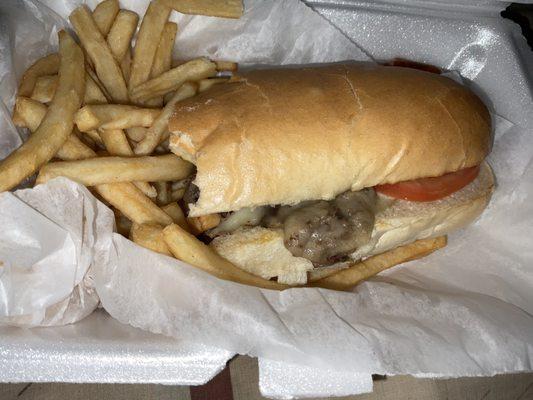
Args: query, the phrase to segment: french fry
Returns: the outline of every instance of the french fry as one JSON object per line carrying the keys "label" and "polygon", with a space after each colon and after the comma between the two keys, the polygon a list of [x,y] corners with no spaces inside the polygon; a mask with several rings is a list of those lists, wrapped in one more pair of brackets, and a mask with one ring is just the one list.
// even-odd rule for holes
{"label": "french fry", "polygon": [[346,269],[341,270],[329,276],[312,283],[311,285],[314,286],[336,290],[350,290],[359,283],[387,269],[399,264],[423,257],[445,246],[447,242],[446,235],[441,237],[419,240],[407,245],[398,247],[394,249],[378,255],[370,257],[363,261],[361,261]]}
{"label": "french fry", "polygon": [[120,67],[124,77],[125,81],[125,82],[129,82],[130,78],[131,68],[132,57],[131,52],[131,48],[128,48],[125,55],[120,63]]}
{"label": "french fry", "polygon": [[[100,148],[101,146],[99,145],[90,137],[85,134],[82,134],[81,131],[79,136],[77,136],[83,144],[84,144],[91,149],[95,151],[99,151],[100,153]],[[75,130],[79,132],[79,131],[75,126]]]}
{"label": "french fry", "polygon": [[237,267],[219,255],[211,248],[203,243],[194,236],[186,231],[177,224],[171,224],[163,229],[163,238],[169,249],[176,258],[192,265],[222,279],[269,289],[273,289],[282,290],[288,288],[288,286],[264,279],[253,275]]}
{"label": "french fry", "polygon": [[15,112],[17,112],[21,119],[24,123],[23,126],[28,128],[32,133],[36,131],[41,123],[47,111],[47,106],[35,100],[26,97],[18,96],[16,100],[15,107]]}
{"label": "french fry", "polygon": [[196,235],[198,235],[210,229],[214,228],[220,224],[221,220],[220,214],[216,213],[215,214],[211,214],[195,217],[191,217],[187,218],[187,222],[191,228],[191,232]]}
{"label": "french fry", "polygon": [[130,220],[123,215],[120,211],[116,210],[114,210],[115,218],[115,222],[117,230],[117,232],[126,237],[129,237],[130,235],[133,224]]}
{"label": "french fry", "polygon": [[154,185],[157,191],[156,202],[159,206],[167,205],[170,201],[170,197],[169,188],[168,182],[161,181],[159,182],[154,182]]}
{"label": "french fry", "polygon": [[98,85],[88,73],[86,75],[86,87],[84,99],[83,104],[87,105],[102,104],[106,104],[108,100]]}
{"label": "french fry", "polygon": [[185,193],[186,188],[178,188],[176,189],[172,189],[170,195],[171,201],[175,202],[181,200],[183,197]]}
{"label": "french fry", "polygon": [[141,246],[156,252],[170,256],[172,256],[168,247],[163,239],[163,226],[156,224],[138,224],[134,223],[131,228],[130,237],[132,241]]}
{"label": "french fry", "polygon": [[[57,75],[53,75],[49,76],[45,76],[38,78],[33,92],[31,98],[44,104],[49,103],[53,97],[57,86]],[[100,88],[88,74],[86,74],[86,89],[83,104],[103,104],[107,103],[107,100]]]}
{"label": "french fry", "polygon": [[155,204],[136,187],[133,184],[126,182],[120,183],[102,184],[95,187],[98,193],[108,202],[114,207],[119,210],[129,219],[133,222],[138,224],[149,223],[155,223],[165,226],[172,223],[172,218]]}
{"label": "french fry", "polygon": [[[150,75],[150,78],[154,78],[169,70],[171,67],[172,57],[172,52],[177,31],[177,24],[171,22],[167,22],[163,30],[155,55]],[[151,107],[161,107],[164,101],[163,96],[148,100],[145,104]]]}
{"label": "french fry", "polygon": [[146,182],[175,180],[184,178],[192,173],[193,168],[191,164],[172,154],[160,156],[126,157],[118,157],[114,156],[76,161],[67,161],[53,162],[42,167],[37,178],[37,183],[42,183],[59,176],[63,176],[87,186],[93,186],[106,183],[141,181]]}
{"label": "french fry", "polygon": [[164,211],[171,217],[173,221],[181,227],[188,232],[191,232],[191,229],[183,212],[180,206],[176,202],[172,202],[160,208]]}
{"label": "french fry", "polygon": [[126,112],[121,116],[117,118],[113,118],[103,123],[100,127],[102,129],[125,129],[133,127],[148,127],[152,125],[157,117],[161,113],[161,109],[150,109],[147,108],[143,109],[137,109],[130,111]]}
{"label": "french fry", "polygon": [[170,146],[168,138],[162,142],[155,148],[153,153],[159,155],[167,154],[170,153]]}
{"label": "french fry", "polygon": [[[18,97],[16,103],[15,107],[22,120],[25,122],[25,126],[33,133],[37,130],[47,112],[47,107],[41,103],[34,100],[23,97]],[[54,156],[63,160],[68,160],[92,157],[96,155],[91,149],[82,143],[76,135],[71,134],[63,145]]]}
{"label": "french fry", "polygon": [[168,137],[168,122],[178,102],[195,95],[197,86],[191,82],[186,82],[178,89],[172,98],[165,106],[146,132],[145,137],[135,146],[134,150],[135,154],[144,155],[150,154],[157,146],[160,143]]}
{"label": "french fry", "polygon": [[198,92],[200,93],[208,90],[213,86],[217,84],[226,83],[230,80],[227,78],[209,78],[207,79],[203,79],[198,82]]}
{"label": "french fry", "polygon": [[136,87],[149,79],[151,70],[161,35],[171,11],[169,7],[162,5],[159,0],[155,0],[150,3],[141,23],[141,26],[138,33],[135,47],[133,51],[133,58],[131,68],[130,78],[128,86],[130,92]]}
{"label": "french fry", "polygon": [[79,79],[79,73],[84,67],[84,57],[81,49],[66,31],[59,31],[59,48],[60,60],[58,86],[54,97],[39,127],[29,138],[26,142],[6,158],[0,162],[0,191],[5,191],[13,188],[23,180],[31,175],[52,158],[66,141],[72,132],[74,113],[80,106],[84,95],[85,85],[85,79]]}
{"label": "french fry", "polygon": [[101,138],[106,149],[110,155],[117,156],[128,157],[134,155],[132,151],[124,131],[119,129],[115,130],[108,130],[100,129],[98,132]]}
{"label": "french fry", "polygon": [[167,71],[171,68],[172,58],[172,52],[178,28],[177,24],[173,22],[166,22],[157,48],[151,70],[150,78],[154,78]]}
{"label": "french fry", "polygon": [[134,88],[131,92],[131,99],[134,101],[145,101],[155,97],[162,96],[169,92],[177,89],[187,81],[196,81],[216,75],[216,65],[212,62],[204,58],[198,58],[174,68],[162,74],[156,78],[150,80]]}
{"label": "french fry", "polygon": [[243,13],[243,5],[242,0],[161,0],[164,4],[181,13],[185,14],[202,15],[229,18],[240,18]]}
{"label": "french fry", "polygon": [[90,138],[91,141],[101,148],[105,147],[103,141],[100,136],[98,132],[99,131],[92,129],[94,130],[88,130],[84,132],[84,135],[86,135],[86,137]]}
{"label": "french fry", "polygon": [[[23,75],[18,88],[18,96],[30,97],[34,88],[36,80],[41,76],[57,74],[59,67],[59,57],[57,53],[54,53],[41,58],[29,67]],[[21,126],[22,122],[15,109],[12,117],[13,121],[16,126]]]}
{"label": "french fry", "polygon": [[236,72],[238,69],[238,63],[230,61],[213,61],[215,62],[217,71],[227,71]]}
{"label": "french fry", "polygon": [[117,15],[111,28],[107,36],[107,42],[112,54],[117,62],[120,63],[123,59],[130,47],[131,40],[137,28],[139,17],[135,12],[127,10],[120,10]]}
{"label": "french fry", "polygon": [[96,157],[96,153],[89,147],[82,142],[75,134],[71,134],[71,135],[68,139],[59,150],[56,154],[55,157],[65,161],[78,160],[87,158]]}
{"label": "french fry", "polygon": [[[115,156],[133,156],[134,154],[123,130],[103,130],[103,129],[98,132],[108,153]],[[138,181],[134,181],[133,184],[147,196],[150,198],[154,198],[158,195],[156,189],[147,182]]]}
{"label": "french fry", "polygon": [[106,90],[113,100],[120,103],[128,102],[128,93],[122,72],[117,62],[114,58],[106,42],[94,20],[90,12],[86,6],[80,6],[73,11],[69,18],[80,40],[89,57],[94,65],[96,74]]}
{"label": "french fry", "polygon": [[145,136],[148,128],[142,127],[134,127],[126,129],[126,134],[130,140],[135,141],[133,142],[138,142],[144,139]]}
{"label": "french fry", "polygon": [[108,101],[112,100],[111,97],[103,85],[98,78],[97,74],[94,71],[92,66],[87,63],[87,57],[86,59],[86,63],[85,67],[86,73],[92,80],[95,85],[97,86],[100,91],[100,92],[106,99]]}
{"label": "french fry", "polygon": [[[130,156],[134,155],[130,145],[123,131],[121,130],[89,130],[85,133],[94,141],[98,144],[105,147],[109,154],[119,156]],[[90,75],[87,75],[87,79],[88,85],[86,90],[85,102],[90,102],[96,104],[105,104],[107,101],[100,88],[94,82]],[[156,190],[147,182],[136,182],[138,181],[132,183],[147,196],[151,198],[155,198],[157,194]],[[90,90],[90,94],[86,91]]]}
{"label": "french fry", "polygon": [[18,88],[18,96],[30,97],[35,86],[37,79],[42,76],[58,74],[60,62],[58,53],[54,53],[39,59],[27,69],[22,78]]}
{"label": "french fry", "polygon": [[168,103],[171,100],[175,93],[175,91],[172,91],[163,96],[164,100],[164,104]]}
{"label": "french fry", "polygon": [[45,75],[37,78],[34,88],[32,92],[31,99],[38,101],[44,104],[49,103],[52,99],[54,95],[55,91],[57,87],[57,75]]}
{"label": "french fry", "polygon": [[99,30],[104,37],[109,33],[112,26],[116,17],[119,12],[119,4],[118,0],[104,0],[97,5],[93,11],[92,16]]}
{"label": "french fry", "polygon": [[124,129],[132,127],[145,126],[151,126],[154,122],[155,118],[160,114],[161,110],[157,109],[140,108],[135,106],[111,104],[103,105],[88,105],[81,108],[75,115],[75,122],[81,132],[86,132],[93,129]]}

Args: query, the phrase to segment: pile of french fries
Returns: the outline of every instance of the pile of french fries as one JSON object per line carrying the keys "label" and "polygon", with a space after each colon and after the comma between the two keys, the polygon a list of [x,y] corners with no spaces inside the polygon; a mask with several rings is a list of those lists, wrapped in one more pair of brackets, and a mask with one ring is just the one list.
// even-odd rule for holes
{"label": "pile of french fries", "polygon": [[[104,0],[92,11],[85,6],[76,8],[69,17],[80,44],[65,31],[59,32],[59,52],[39,59],[25,72],[19,85],[13,120],[17,126],[26,128],[32,133],[26,142],[0,163],[0,192],[13,189],[26,179],[37,173],[37,185],[61,175],[86,186],[115,212],[118,232],[149,249],[184,261],[223,279],[270,289],[283,289],[287,286],[255,276],[237,268],[194,236],[217,224],[221,220],[218,215],[187,219],[179,203],[185,192],[185,184],[194,172],[194,166],[168,151],[168,122],[177,103],[228,79],[217,76],[221,71],[235,73],[238,64],[201,58],[184,62],[171,59],[178,28],[177,24],[168,21],[171,11],[222,17],[239,18],[244,10],[241,0],[157,0],[151,1],[138,29],[139,17],[135,12],[120,8],[118,0]],[[343,276],[350,278],[350,283],[333,277],[328,281],[317,281],[314,285],[347,290],[357,282],[384,269],[382,260],[368,259],[345,271]],[[400,262],[434,248],[436,243],[424,243],[414,256],[412,251],[396,255]]]}

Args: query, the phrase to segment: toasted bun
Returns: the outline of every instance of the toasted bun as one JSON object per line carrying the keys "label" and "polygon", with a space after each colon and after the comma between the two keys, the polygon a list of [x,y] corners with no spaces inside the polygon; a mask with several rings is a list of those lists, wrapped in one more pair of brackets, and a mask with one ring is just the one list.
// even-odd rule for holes
{"label": "toasted bun", "polygon": [[197,96],[179,103],[169,125],[171,150],[197,165],[196,185],[200,188],[200,199],[191,208],[191,216],[270,204],[292,204],[311,199],[330,199],[347,190],[356,190],[376,185],[439,175],[481,163],[490,149],[490,116],[482,102],[471,91],[446,77],[412,69],[353,63],[312,68],[259,70],[243,73],[241,81],[221,85]]}
{"label": "toasted bun", "polygon": [[[376,220],[370,243],[351,255],[352,260],[357,260],[382,253],[417,240],[441,236],[467,225],[480,215],[490,200],[494,185],[494,178],[489,166],[484,162],[478,177],[470,184],[461,190],[441,200],[425,203],[410,202],[385,198],[380,199],[382,209],[376,215]],[[233,234],[215,238],[211,245],[218,253],[239,267],[267,279],[277,276],[279,282],[295,285],[305,284],[307,280],[315,281],[348,267],[350,263],[337,264],[330,267],[313,269],[312,263],[306,259],[294,256],[284,247],[282,231],[257,227],[238,230]]]}

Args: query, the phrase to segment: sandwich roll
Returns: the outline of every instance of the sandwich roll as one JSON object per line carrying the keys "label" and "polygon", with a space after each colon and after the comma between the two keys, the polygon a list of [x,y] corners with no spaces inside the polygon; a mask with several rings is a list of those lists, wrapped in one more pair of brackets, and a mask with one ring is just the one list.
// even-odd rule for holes
{"label": "sandwich roll", "polygon": [[171,150],[196,165],[197,173],[194,184],[199,188],[199,200],[190,206],[190,216],[238,210],[245,207],[280,204],[293,205],[306,200],[320,199],[329,200],[348,190],[355,191],[380,184],[393,183],[425,177],[434,177],[480,164],[490,150],[490,115],[480,99],[467,88],[446,77],[408,68],[353,64],[294,69],[257,70],[243,73],[241,81],[215,86],[209,91],[179,103],[169,124]]}
{"label": "sandwich roll", "polygon": [[446,235],[474,221],[488,205],[494,185],[492,170],[484,161],[491,148],[490,115],[481,100],[466,87],[442,75],[401,67],[388,67],[357,63],[350,63],[302,68],[264,69],[246,72],[239,77],[177,104],[169,123],[171,150],[196,166],[196,176],[182,195],[189,218],[213,219],[217,222],[200,231],[211,248],[234,265],[255,275],[292,286],[309,285],[346,289],[356,284],[352,279],[363,279],[388,267],[426,255],[446,245]]}

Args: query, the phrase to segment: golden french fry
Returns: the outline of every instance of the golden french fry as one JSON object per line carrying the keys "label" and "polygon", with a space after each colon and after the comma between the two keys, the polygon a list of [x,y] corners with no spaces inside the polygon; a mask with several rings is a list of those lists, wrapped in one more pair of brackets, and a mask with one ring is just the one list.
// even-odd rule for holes
{"label": "golden french fry", "polygon": [[171,192],[170,197],[172,202],[178,201],[182,199],[185,193],[186,188],[178,188],[176,189],[172,189]]}
{"label": "golden french fry", "polygon": [[126,82],[129,82],[130,78],[131,67],[132,57],[131,52],[131,48],[128,48],[125,55],[120,63],[120,67],[122,71],[124,78]]}
{"label": "golden french fry", "polygon": [[98,147],[103,148],[104,146],[103,140],[101,138],[98,132],[99,131],[92,129],[94,130],[88,130],[84,132],[84,135],[89,138],[92,142],[96,144]]}
{"label": "golden french fry", "polygon": [[253,275],[237,267],[230,262],[219,255],[211,248],[203,243],[194,236],[186,231],[177,224],[171,224],[163,229],[163,236],[164,240],[172,254],[177,258],[222,279],[269,289],[275,289],[280,290],[288,288],[288,286],[264,279]]}
{"label": "golden french fry", "polygon": [[[171,67],[172,57],[172,52],[177,31],[177,24],[171,22],[167,22],[163,30],[155,55],[150,75],[150,78],[154,78],[169,70]],[[161,107],[164,102],[163,96],[148,100],[145,104],[151,107]]]}
{"label": "golden french fry", "polygon": [[112,26],[116,17],[119,12],[119,4],[118,0],[104,0],[97,5],[93,11],[92,16],[99,30],[104,37],[109,33]]}
{"label": "golden french fry", "polygon": [[133,225],[131,221],[127,218],[119,211],[118,210],[114,210],[115,218],[115,222],[117,230],[118,233],[126,237],[129,237]]}
{"label": "golden french fry", "polygon": [[93,186],[106,183],[141,181],[146,182],[176,180],[184,178],[192,173],[193,168],[191,164],[172,154],[160,156],[126,157],[118,157],[114,156],[76,161],[68,161],[53,162],[42,167],[37,178],[37,183],[42,183],[59,176],[63,176],[87,186]]}
{"label": "golden french fry", "polygon": [[[94,140],[86,134],[81,134],[81,131],[78,137],[83,144],[95,151],[96,151],[100,152],[101,146],[97,144]],[[75,126],[75,130],[79,131]]]}
{"label": "golden french fry", "polygon": [[157,109],[140,108],[135,106],[111,104],[106,104],[102,105],[88,105],[83,107],[76,113],[75,122],[81,132],[86,132],[93,129],[124,129],[132,127],[145,126],[151,126],[154,122],[155,118],[160,114],[161,110]]}
{"label": "golden french fry", "polygon": [[[98,132],[108,153],[115,156],[133,156],[134,154],[123,130],[105,130],[101,129]],[[147,196],[154,199],[157,195],[157,190],[147,182],[136,181],[132,183]]]}
{"label": "golden french fry", "polygon": [[85,85],[85,79],[79,79],[79,73],[84,69],[84,59],[82,50],[66,31],[59,31],[59,47],[60,61],[58,86],[54,97],[39,127],[29,138],[26,142],[6,158],[0,162],[0,191],[9,190],[31,175],[52,158],[66,141],[72,132],[74,113],[80,106],[84,95]]}
{"label": "golden french fry", "polygon": [[83,104],[87,105],[96,104],[106,104],[108,100],[98,85],[88,73],[86,75],[86,87],[84,99]]}
{"label": "golden french fry", "polygon": [[122,72],[117,62],[114,58],[104,38],[100,32],[90,12],[86,6],[80,6],[73,11],[69,18],[88,56],[94,65],[96,74],[103,85],[107,92],[114,101],[122,103],[128,102],[128,93]]}
{"label": "golden french fry", "polygon": [[146,109],[139,108],[141,109],[135,109],[127,112],[117,118],[113,118],[104,122],[100,127],[102,129],[125,129],[133,127],[148,127],[152,125],[157,117],[161,113],[161,109],[152,109],[144,108]]}
{"label": "golden french fry", "polygon": [[145,136],[148,128],[142,127],[134,127],[126,129],[126,134],[130,140],[135,141],[133,142],[138,142],[144,139]]}
{"label": "golden french fry", "polygon": [[171,11],[168,7],[161,4],[160,1],[157,0],[150,3],[141,23],[133,53],[133,58],[131,68],[130,78],[128,86],[130,91],[136,87],[149,79],[152,66],[161,35]]}
{"label": "golden french fry", "polygon": [[103,96],[105,97],[107,101],[111,100],[111,97],[107,91],[104,86],[100,81],[97,75],[94,71],[92,66],[87,62],[87,57],[85,67],[86,73],[92,80],[98,88]]}
{"label": "golden french fry", "polygon": [[134,155],[124,132],[124,131],[119,129],[115,130],[109,130],[99,129],[98,132],[101,138],[106,149],[110,155],[126,157]]}
{"label": "golden french fry", "polygon": [[155,97],[162,96],[169,92],[177,89],[188,81],[196,81],[216,75],[216,65],[212,62],[205,58],[198,58],[174,68],[162,74],[156,78],[150,80],[132,89],[131,94],[132,101],[145,101]]}
{"label": "golden french fry", "polygon": [[214,228],[220,224],[221,220],[220,214],[216,213],[215,214],[211,214],[195,217],[188,217],[187,220],[193,234],[198,235],[210,229]]}
{"label": "golden french fry", "polygon": [[387,269],[399,264],[423,257],[445,246],[448,240],[445,235],[440,237],[419,240],[407,245],[398,247],[381,254],[374,256],[368,258],[355,264],[347,269],[343,269],[329,276],[312,283],[311,285],[336,290],[350,290],[359,283]]}
{"label": "golden french fry", "polygon": [[95,187],[98,193],[108,202],[114,207],[119,210],[129,219],[133,222],[140,224],[147,223],[154,223],[164,225],[172,224],[172,218],[155,204],[136,187],[132,184],[127,182],[121,182],[123,183],[102,184]]}
{"label": "golden french fry", "polygon": [[156,224],[138,224],[134,223],[131,228],[130,237],[132,241],[141,246],[156,252],[170,256],[172,256],[163,238],[163,226]]}
{"label": "golden french fry", "polygon": [[209,78],[207,79],[203,79],[198,82],[198,92],[200,93],[210,89],[213,85],[224,83],[226,83],[230,80],[227,78]]}
{"label": "golden french fry", "polygon": [[[59,67],[59,57],[57,53],[54,53],[41,58],[29,67],[23,75],[18,88],[18,96],[30,97],[34,88],[37,79],[41,76],[57,74]],[[22,121],[15,110],[12,118],[15,125],[20,126],[22,125]]]}
{"label": "golden french fry", "polygon": [[157,146],[160,143],[168,137],[168,122],[174,110],[177,103],[196,94],[196,85],[187,81],[178,89],[172,98],[165,106],[146,132],[145,137],[135,146],[134,150],[135,154],[144,155],[150,154]]}
{"label": "golden french fry", "polygon": [[89,147],[82,142],[75,134],[71,134],[67,141],[63,145],[56,154],[55,157],[65,161],[78,160],[87,158],[96,157],[96,153]]}
{"label": "golden french fry", "polygon": [[169,141],[170,140],[166,139],[157,146],[154,150],[154,154],[161,155],[170,153],[170,146]]}
{"label": "golden french fry", "polygon": [[175,93],[175,91],[172,91],[163,96],[164,102],[164,104],[168,103],[171,100]]}
{"label": "golden french fry", "polygon": [[171,68],[172,58],[172,52],[178,28],[177,24],[172,22],[166,22],[157,48],[151,70],[150,78],[154,78],[167,71]]}
{"label": "golden french fry", "polygon": [[[33,133],[37,130],[47,112],[47,107],[41,103],[34,100],[23,97],[18,97],[16,101],[16,109],[21,118],[25,122],[25,126]],[[96,155],[91,149],[82,143],[76,135],[71,134],[63,145],[55,155],[55,157],[64,160],[68,160],[92,157]]]}
{"label": "golden french fry", "polygon": [[183,211],[177,202],[172,202],[160,208],[164,211],[172,218],[173,222],[177,224],[181,227],[188,232],[191,232],[190,227],[184,214]]}
{"label": "golden french fry", "polygon": [[169,191],[169,187],[168,182],[161,181],[159,182],[154,182],[154,185],[157,191],[156,202],[159,206],[162,206],[169,203],[170,202]]}
{"label": "golden french fry", "polygon": [[138,21],[139,17],[135,12],[127,10],[120,10],[117,15],[106,39],[109,47],[116,61],[120,63],[122,61],[130,47],[131,40],[137,28]]}
{"label": "golden french fry", "polygon": [[46,56],[38,60],[28,68],[22,77],[18,90],[17,96],[30,97],[35,86],[37,79],[42,76],[58,74],[60,61],[58,53],[54,53]]}
{"label": "golden french fry", "polygon": [[238,70],[238,63],[230,61],[213,61],[215,62],[217,71],[229,71],[234,72]]}
{"label": "golden french fry", "polygon": [[18,96],[16,100],[15,107],[15,111],[20,117],[23,122],[23,126],[28,128],[32,133],[36,131],[41,123],[47,111],[47,106],[35,100],[26,97]]}
{"label": "golden french fry", "polygon": [[54,95],[57,86],[57,82],[58,78],[57,75],[47,75],[39,77],[36,81],[34,88],[32,92],[31,99],[38,101],[44,104],[49,103],[52,99]]}
{"label": "golden french fry", "polygon": [[242,0],[161,0],[162,3],[183,14],[204,15],[209,16],[229,18],[240,18],[243,13],[243,5]]}

